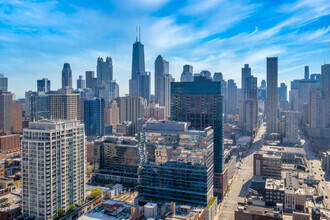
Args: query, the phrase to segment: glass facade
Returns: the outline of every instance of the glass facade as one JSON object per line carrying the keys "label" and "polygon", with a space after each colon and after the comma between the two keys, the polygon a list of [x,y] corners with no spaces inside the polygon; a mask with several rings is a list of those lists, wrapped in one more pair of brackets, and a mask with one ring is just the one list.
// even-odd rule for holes
{"label": "glass facade", "polygon": [[138,187],[140,200],[144,200],[164,202],[174,201],[183,204],[187,204],[201,206],[206,206],[213,196],[213,129],[209,127],[202,131],[193,131],[187,129],[187,123],[163,121],[155,121],[153,122],[147,122],[145,127],[139,135],[139,159],[140,166]]}
{"label": "glass facade", "polygon": [[86,136],[103,136],[104,134],[104,113],[105,103],[104,99],[100,98],[101,99],[85,100],[84,103],[84,119]]}
{"label": "glass facade", "polygon": [[211,125],[214,130],[214,168],[215,172],[221,173],[223,170],[223,100],[221,93],[221,83],[208,80],[196,81],[196,78],[194,82],[175,82],[171,83],[171,121],[190,122],[193,129],[203,129]]}

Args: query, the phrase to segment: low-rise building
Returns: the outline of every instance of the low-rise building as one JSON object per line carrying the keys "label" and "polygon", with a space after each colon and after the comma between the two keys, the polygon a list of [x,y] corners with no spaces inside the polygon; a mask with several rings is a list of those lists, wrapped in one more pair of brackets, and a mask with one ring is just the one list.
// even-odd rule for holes
{"label": "low-rise building", "polygon": [[278,212],[273,209],[255,206],[249,206],[245,205],[247,206],[238,206],[237,210],[235,212],[235,220],[253,220],[257,219],[264,220],[279,220],[283,219],[282,215]]}
{"label": "low-rise building", "polygon": [[116,133],[117,135],[130,136],[134,136],[135,132],[135,127],[131,121],[124,121],[116,125]]}
{"label": "low-rise building", "polygon": [[284,203],[284,199],[285,189],[284,182],[283,180],[267,179],[266,178],[265,191],[265,201],[267,206],[275,206],[277,202],[278,203]]}
{"label": "low-rise building", "polygon": [[254,175],[255,177],[259,177],[277,179],[281,179],[281,170],[282,172],[281,163],[282,165],[281,156],[280,156],[273,154],[267,154],[264,152],[259,151],[254,154],[254,163],[253,161],[254,167]]}

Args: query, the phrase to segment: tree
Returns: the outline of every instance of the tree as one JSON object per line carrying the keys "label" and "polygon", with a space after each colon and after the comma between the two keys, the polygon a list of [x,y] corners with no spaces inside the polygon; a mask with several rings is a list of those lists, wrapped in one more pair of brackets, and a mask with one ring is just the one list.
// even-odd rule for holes
{"label": "tree", "polygon": [[56,213],[56,217],[54,217],[54,220],[57,220],[64,216],[65,213],[63,209],[59,208],[60,209],[57,209]]}
{"label": "tree", "polygon": [[92,200],[93,199],[100,197],[102,195],[102,191],[100,189],[96,188],[89,194],[88,198]]}
{"label": "tree", "polygon": [[71,204],[67,210],[67,212],[69,212],[73,211],[76,207],[76,205],[74,203],[72,206]]}

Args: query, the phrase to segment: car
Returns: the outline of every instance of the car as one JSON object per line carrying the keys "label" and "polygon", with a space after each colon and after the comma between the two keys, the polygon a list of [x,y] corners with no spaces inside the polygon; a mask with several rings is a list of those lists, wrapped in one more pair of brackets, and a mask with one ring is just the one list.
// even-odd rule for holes
{"label": "car", "polygon": [[322,174],[319,175],[322,177]]}
{"label": "car", "polygon": [[242,180],[245,181],[245,178]]}
{"label": "car", "polygon": [[328,199],[328,196],[326,194],[325,198]]}
{"label": "car", "polygon": [[324,189],[324,186],[322,186],[322,189]]}
{"label": "car", "polygon": [[313,162],[310,163],[313,164]]}
{"label": "car", "polygon": [[318,169],[321,170],[321,168]]}
{"label": "car", "polygon": [[321,180],[324,181],[324,179]]}
{"label": "car", "polygon": [[316,174],[316,172],[313,173]]}
{"label": "car", "polygon": [[314,168],[314,166],[311,167]]}

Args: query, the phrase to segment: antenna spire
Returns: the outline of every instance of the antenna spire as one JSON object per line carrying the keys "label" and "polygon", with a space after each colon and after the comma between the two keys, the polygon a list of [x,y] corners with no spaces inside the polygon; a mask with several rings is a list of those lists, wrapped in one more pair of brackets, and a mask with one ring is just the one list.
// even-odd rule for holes
{"label": "antenna spire", "polygon": [[138,26],[136,26],[136,43],[138,40]]}
{"label": "antenna spire", "polygon": [[139,42],[141,42],[141,26],[139,26]]}

